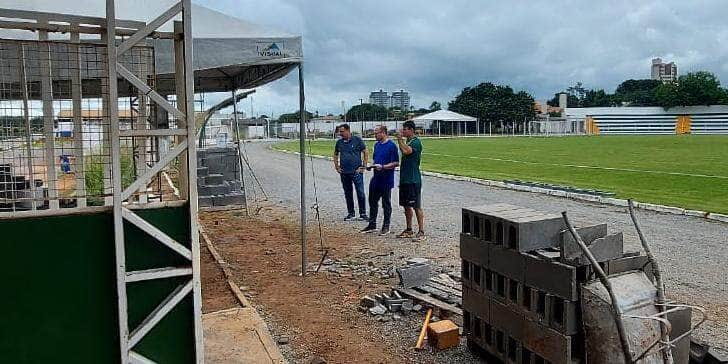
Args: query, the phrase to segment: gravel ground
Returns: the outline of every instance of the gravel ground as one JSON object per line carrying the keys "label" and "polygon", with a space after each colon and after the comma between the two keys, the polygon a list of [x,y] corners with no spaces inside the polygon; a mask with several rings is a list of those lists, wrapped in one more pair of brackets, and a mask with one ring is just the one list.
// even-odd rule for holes
{"label": "gravel ground", "polygon": [[[709,319],[694,336],[715,346],[728,348],[728,271],[725,266],[728,261],[728,224],[708,221],[703,219],[638,210],[638,218],[663,271],[669,296],[677,301],[704,306],[708,311]],[[444,268],[459,270],[459,257],[458,236],[460,229],[461,207],[491,203],[508,203],[551,212],[567,211],[576,224],[608,222],[610,231],[624,231],[626,250],[640,250],[639,242],[625,208],[574,201],[551,196],[488,187],[467,182],[431,177],[423,177],[423,203],[426,215],[426,229],[429,236],[426,244],[400,244],[393,238],[369,237],[369,239],[390,239],[396,253],[430,258]],[[270,143],[246,143],[246,149],[255,172],[264,185],[271,201],[297,210],[300,203],[300,156],[269,150]],[[330,161],[318,159],[306,160],[307,171],[308,207],[314,206],[312,169],[316,176],[315,180],[322,222],[327,226],[355,231],[363,226],[364,222],[342,222],[346,210],[338,176],[334,171]],[[400,210],[395,208],[391,229],[397,233],[404,228],[404,218]],[[398,204],[396,191],[393,195],[393,205]],[[250,187],[252,183],[249,177],[246,182]],[[309,219],[313,219],[315,214],[309,213]]]}

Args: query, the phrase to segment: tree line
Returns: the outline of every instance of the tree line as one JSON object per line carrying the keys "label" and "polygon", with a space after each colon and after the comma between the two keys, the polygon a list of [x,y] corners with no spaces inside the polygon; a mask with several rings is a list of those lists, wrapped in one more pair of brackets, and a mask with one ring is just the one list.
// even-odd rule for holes
{"label": "tree line", "polygon": [[[602,89],[584,89],[583,84],[579,82],[563,91],[567,96],[567,107],[603,107],[626,106],[659,106],[667,109],[680,106],[691,106],[728,104],[728,90],[722,87],[719,80],[713,73],[705,71],[699,71],[680,76],[676,82],[665,82],[649,79],[632,79],[622,82],[611,95]],[[547,102],[550,106],[558,106],[560,93],[556,93],[552,99]]]}
{"label": "tree line", "polygon": [[[617,86],[614,93],[609,93],[602,89],[586,89],[580,81],[563,91],[556,94],[546,103],[551,106],[559,106],[559,96],[562,92],[567,94],[567,107],[659,106],[668,109],[673,107],[686,106],[728,104],[728,89],[722,87],[719,80],[713,73],[706,71],[699,71],[680,76],[674,83],[648,79],[629,79]],[[447,105],[448,110],[477,118],[482,121],[502,126],[506,122],[519,124],[536,117],[535,100],[527,91],[514,91],[509,85],[500,85],[489,82],[484,82],[474,86],[466,87],[452,100]],[[347,121],[370,121],[405,120],[409,114],[420,115],[441,109],[441,104],[434,100],[429,108],[402,110],[396,107],[389,108],[367,103],[352,106],[342,117]],[[299,118],[298,112],[280,115],[279,122],[298,122]],[[307,112],[307,118],[313,117],[313,113]]]}

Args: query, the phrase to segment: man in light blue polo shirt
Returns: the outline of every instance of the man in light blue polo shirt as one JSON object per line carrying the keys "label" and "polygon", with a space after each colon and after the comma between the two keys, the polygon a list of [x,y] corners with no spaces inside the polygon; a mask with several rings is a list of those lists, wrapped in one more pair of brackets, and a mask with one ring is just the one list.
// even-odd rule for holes
{"label": "man in light blue polo shirt", "polygon": [[334,151],[333,160],[335,170],[339,173],[344,191],[348,214],[343,220],[348,221],[354,219],[355,215],[352,186],[353,185],[356,191],[360,218],[362,220],[369,220],[366,211],[366,199],[364,188],[363,173],[368,162],[368,152],[365,144],[360,137],[352,135],[350,128],[348,124],[343,124],[338,127],[338,131],[341,138],[337,140]]}

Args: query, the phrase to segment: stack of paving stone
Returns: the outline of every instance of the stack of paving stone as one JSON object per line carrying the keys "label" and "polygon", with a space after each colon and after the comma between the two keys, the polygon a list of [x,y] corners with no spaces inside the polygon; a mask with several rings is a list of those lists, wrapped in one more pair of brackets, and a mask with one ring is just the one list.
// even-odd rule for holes
{"label": "stack of paving stone", "polygon": [[[32,206],[33,194],[31,187],[31,181],[27,179],[25,175],[17,175],[13,174],[12,164],[0,164],[0,212],[31,210]],[[42,180],[35,180],[37,191],[35,200],[41,200],[45,194]],[[37,207],[43,208],[41,205]]]}
{"label": "stack of paving stone", "polygon": [[241,205],[245,203],[245,196],[241,186],[239,171],[239,164],[237,150],[233,147],[213,147],[197,151],[197,183],[199,200],[199,207],[205,207],[220,206]]}
{"label": "stack of paving stone", "polygon": [[[507,363],[568,363],[585,362],[584,336],[580,317],[579,288],[581,284],[596,278],[591,266],[566,228],[561,215],[541,212],[506,204],[497,204],[462,209],[462,232],[461,236],[463,324],[471,348]],[[608,275],[634,270],[643,270],[651,278],[651,269],[645,256],[634,253],[624,253],[622,233],[608,234],[606,223],[576,229]]]}

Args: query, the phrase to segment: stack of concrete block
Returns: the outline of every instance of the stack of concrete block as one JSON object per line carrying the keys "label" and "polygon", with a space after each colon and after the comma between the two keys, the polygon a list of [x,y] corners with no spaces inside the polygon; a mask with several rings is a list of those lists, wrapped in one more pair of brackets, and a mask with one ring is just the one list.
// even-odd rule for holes
{"label": "stack of concrete block", "polygon": [[13,172],[13,165],[9,164],[0,164],[0,212],[32,210],[32,201],[35,200],[39,202],[37,208],[44,208],[46,203],[44,199],[47,192],[43,185],[42,180],[35,180],[36,194],[34,197],[31,182],[25,175],[15,175]]}
{"label": "stack of concrete block", "polygon": [[199,207],[241,205],[245,203],[245,197],[240,178],[240,172],[238,155],[235,147],[213,147],[197,151],[197,182]]}
{"label": "stack of concrete block", "polygon": [[[470,345],[506,363],[573,363],[585,360],[583,333],[581,327],[579,296],[579,285],[595,278],[594,272],[568,232],[560,214],[550,214],[506,204],[496,204],[463,209],[460,251],[462,260],[463,308],[463,325]],[[648,270],[646,257],[623,252],[622,233],[608,235],[605,224],[578,229],[581,235],[608,274],[612,274],[631,270]]]}

